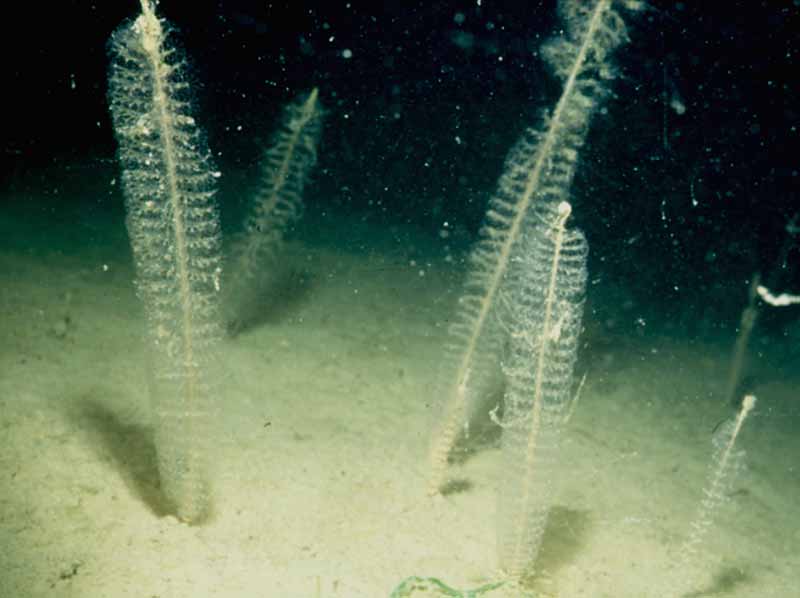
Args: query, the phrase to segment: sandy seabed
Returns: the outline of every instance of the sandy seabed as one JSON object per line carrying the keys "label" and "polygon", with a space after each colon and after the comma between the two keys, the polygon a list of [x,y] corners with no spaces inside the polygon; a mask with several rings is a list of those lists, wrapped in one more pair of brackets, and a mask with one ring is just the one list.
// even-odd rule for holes
{"label": "sandy seabed", "polygon": [[[0,249],[0,598],[78,597],[193,598],[204,595],[226,598],[386,598],[408,576],[436,577],[457,588],[474,588],[492,579],[496,565],[495,490],[502,474],[498,429],[479,413],[452,466],[457,489],[438,501],[426,497],[429,433],[437,411],[436,376],[460,278],[451,262],[412,259],[405,251],[311,247],[299,241],[286,245],[287,278],[259,319],[221,343],[215,398],[218,408],[203,444],[212,460],[213,517],[202,526],[187,526],[161,511],[147,385],[147,343],[129,255],[94,250],[64,252]],[[800,399],[796,380],[762,367],[758,407],[738,442],[748,455],[700,550],[687,567],[675,566],[707,484],[712,429],[733,412],[720,400],[730,349],[667,338],[603,336],[588,309],[581,367],[589,372],[576,413],[564,431],[558,488],[532,584],[537,596],[567,598],[709,596],[790,598],[800,585]]]}

